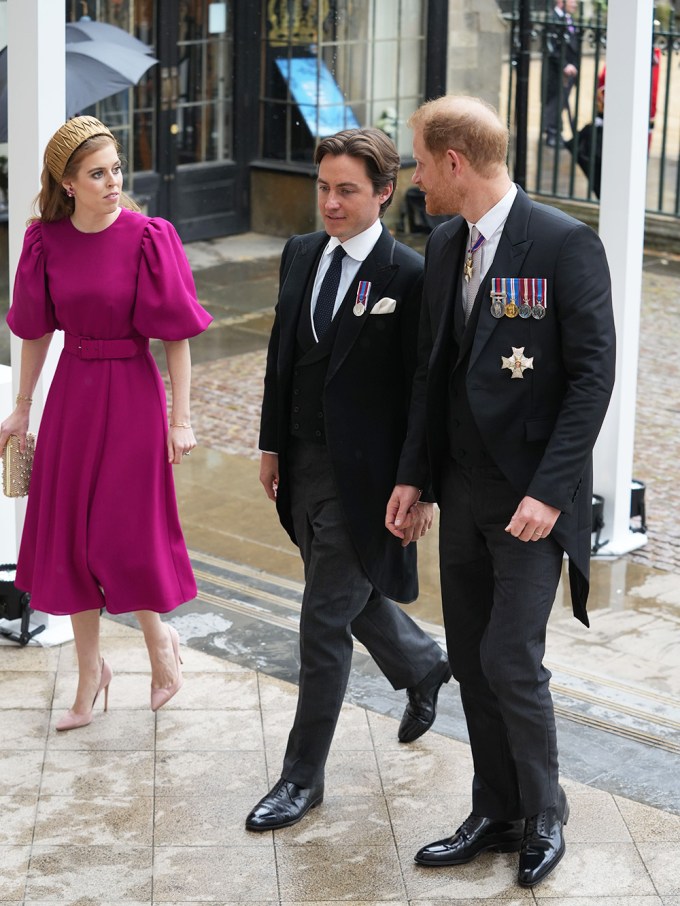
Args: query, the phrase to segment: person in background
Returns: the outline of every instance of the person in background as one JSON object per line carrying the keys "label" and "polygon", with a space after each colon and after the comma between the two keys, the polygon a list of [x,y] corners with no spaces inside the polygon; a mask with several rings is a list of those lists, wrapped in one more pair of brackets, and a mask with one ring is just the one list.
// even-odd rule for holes
{"label": "person in background", "polygon": [[[192,276],[182,245],[171,223],[142,215],[122,191],[123,175],[116,139],[107,127],[93,117],[83,116],[65,122],[46,145],[36,216],[26,231],[7,322],[13,333],[22,339],[20,383],[14,411],[0,424],[0,452],[11,435],[17,435],[24,450],[32,397],[55,329],[64,331],[64,345],[42,415],[15,580],[17,586],[30,592],[32,609],[71,618],[78,661],[78,685],[73,706],[55,725],[62,732],[90,724],[95,702],[103,690],[105,710],[113,670],[101,655],[99,637],[100,608],[114,614],[134,612],[142,628],[151,664],[150,708],[155,711],[169,701],[182,685],[178,634],[159,617],[196,596],[196,586],[178,519],[172,471],[197,444],[190,423],[190,355],[188,339],[204,330],[212,319],[197,301]],[[162,338],[173,391],[168,426],[164,385],[149,349],[149,337]]]}
{"label": "person in background", "polygon": [[398,732],[399,741],[409,743],[427,731],[435,719],[438,691],[451,675],[445,653],[394,601],[411,602],[418,594],[415,544],[432,524],[433,504],[413,501],[413,526],[405,538],[396,539],[384,529],[384,508],[392,488],[406,427],[411,381],[414,370],[423,270],[422,256],[394,240],[380,220],[393,197],[401,160],[393,143],[381,130],[351,129],[324,139],[316,149],[318,206],[326,230],[290,239],[282,254],[278,303],[268,351],[260,430],[261,482],[304,561],[305,583],[300,624],[300,671],[298,704],[278,782],[245,818],[248,831],[263,831],[290,826],[323,801],[325,765],[348,682],[354,635],[368,650],[395,689],[407,688],[408,702]]}
{"label": "person in background", "polygon": [[592,519],[592,450],[607,409],[614,381],[615,339],[609,271],[602,243],[592,229],[554,208],[533,202],[509,178],[507,168],[508,130],[491,106],[476,98],[449,96],[426,103],[411,116],[416,184],[425,192],[428,213],[457,212],[458,216],[433,230],[427,246],[419,350],[408,429],[395,488],[386,512],[386,526],[399,537],[410,527],[412,504],[430,480],[440,509],[440,563],[444,625],[453,674],[459,683],[474,765],[471,814],[452,835],[420,848],[414,860],[425,867],[452,866],[468,862],[484,851],[519,852],[518,884],[532,888],[553,870],[565,852],[563,829],[570,811],[559,778],[555,717],[544,658],[547,624],[567,553],[573,612],[586,626]]}
{"label": "person in background", "polygon": [[562,121],[563,111],[567,111],[573,136],[574,130],[569,104],[569,98],[573,87],[577,80],[580,63],[580,48],[578,35],[572,17],[577,5],[577,0],[556,0],[552,25],[546,25],[547,36],[548,62],[546,96],[543,112],[543,129],[548,147],[562,146]]}
{"label": "person in background", "polygon": [[[578,149],[576,152],[576,139],[566,140],[565,145],[572,153],[576,153],[577,162],[588,178],[590,187],[596,197],[600,198],[601,183],[605,93],[606,66],[603,67],[598,77],[598,85],[596,97],[596,110],[594,119],[579,130],[578,137]],[[657,105],[661,50],[655,47],[652,51],[652,58],[650,88],[650,104],[648,138],[648,154],[651,148]]]}
{"label": "person in background", "polygon": [[[650,90],[650,105],[648,139],[648,152],[651,148],[651,144],[657,108],[658,91],[661,59],[661,49],[653,46],[652,51],[651,67]],[[604,112],[604,104],[606,73],[606,65],[602,67],[598,79],[598,89],[597,96],[598,110],[601,117]]]}

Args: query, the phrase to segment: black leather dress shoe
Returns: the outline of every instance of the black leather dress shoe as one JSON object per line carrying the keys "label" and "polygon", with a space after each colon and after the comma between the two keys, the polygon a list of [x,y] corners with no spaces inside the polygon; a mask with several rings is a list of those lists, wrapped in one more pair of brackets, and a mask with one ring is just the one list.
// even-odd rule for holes
{"label": "black leather dress shoe", "polygon": [[309,788],[302,788],[294,783],[281,778],[272,789],[255,807],[246,818],[245,825],[247,830],[256,831],[264,831],[287,827],[296,824],[311,809],[321,804],[323,800],[324,790],[323,784]]}
{"label": "black leather dress shoe", "polygon": [[433,867],[454,865],[467,863],[484,851],[505,852],[515,852],[521,849],[524,820],[509,821],[489,819],[471,814],[451,837],[428,845],[419,850],[414,859],[419,864]]}
{"label": "black leather dress shoe", "polygon": [[414,741],[424,734],[432,725],[436,717],[437,698],[442,685],[450,680],[452,675],[448,659],[442,658],[438,664],[415,686],[407,690],[408,700],[398,731],[398,738],[401,743],[408,743]]}
{"label": "black leather dress shoe", "polygon": [[518,883],[524,887],[532,887],[548,875],[558,864],[565,852],[565,844],[563,834],[563,827],[567,822],[569,815],[569,807],[564,790],[560,786],[557,804],[526,820],[524,836],[520,853]]}

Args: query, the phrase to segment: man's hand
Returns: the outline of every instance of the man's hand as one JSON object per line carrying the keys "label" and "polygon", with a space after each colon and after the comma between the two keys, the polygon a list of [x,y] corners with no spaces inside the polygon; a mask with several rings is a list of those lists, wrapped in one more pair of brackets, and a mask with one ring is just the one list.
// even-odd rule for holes
{"label": "man's hand", "polygon": [[520,540],[526,542],[539,540],[548,536],[560,514],[560,510],[527,495],[521,501],[505,530]]}
{"label": "man's hand", "polygon": [[416,501],[411,508],[409,512],[409,526],[404,528],[402,546],[405,547],[412,541],[416,542],[425,535],[432,526],[434,518],[434,504],[425,502]]}
{"label": "man's hand", "polygon": [[270,500],[275,501],[276,499],[279,482],[279,471],[278,454],[263,452],[261,455],[259,479],[263,486],[266,494]]}
{"label": "man's hand", "polygon": [[[385,523],[386,528],[395,536],[408,544],[412,538],[417,515],[414,506],[419,499],[421,492],[417,487],[405,485],[396,485],[387,503]],[[407,541],[406,532],[410,533]]]}

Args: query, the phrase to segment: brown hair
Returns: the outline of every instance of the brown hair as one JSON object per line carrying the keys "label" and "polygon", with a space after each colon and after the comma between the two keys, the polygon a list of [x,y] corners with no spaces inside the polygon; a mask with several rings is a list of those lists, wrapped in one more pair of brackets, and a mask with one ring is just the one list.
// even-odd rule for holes
{"label": "brown hair", "polygon": [[500,165],[504,165],[507,158],[509,135],[507,127],[502,123],[494,107],[481,98],[449,95],[428,101],[415,111],[408,120],[408,127],[420,130],[425,146],[429,152],[437,156],[444,155],[448,149],[457,151],[466,157],[475,171],[483,176],[491,176]]}
{"label": "brown hair", "polygon": [[380,207],[381,217],[392,201],[401,162],[396,146],[386,134],[378,129],[368,127],[345,130],[322,140],[316,148],[314,162],[318,166],[327,154],[335,156],[346,155],[363,160],[366,168],[367,175],[373,186],[374,194],[378,195],[385,190],[387,186],[391,186],[393,191]]}
{"label": "brown hair", "polygon": [[[41,178],[41,189],[34,201],[35,216],[30,218],[29,223],[38,220],[45,222],[53,222],[72,215],[75,208],[75,199],[67,195],[62,184],[63,180],[75,177],[83,158],[93,152],[110,144],[120,151],[118,144],[115,139],[108,131],[105,133],[99,134],[87,139],[77,146],[68,159],[61,180],[56,180],[47,163],[51,143],[46,147]],[[140,210],[139,206],[122,191],[119,200],[120,206],[136,211]]]}

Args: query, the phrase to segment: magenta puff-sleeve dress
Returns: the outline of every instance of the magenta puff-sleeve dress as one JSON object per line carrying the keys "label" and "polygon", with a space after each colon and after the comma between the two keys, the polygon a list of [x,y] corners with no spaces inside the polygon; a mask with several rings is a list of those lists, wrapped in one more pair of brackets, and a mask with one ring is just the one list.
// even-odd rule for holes
{"label": "magenta puff-sleeve dress", "polygon": [[[12,305],[7,320],[12,332],[24,339],[36,339],[56,329],[65,331],[72,352],[62,351],[46,402],[40,426],[16,577],[17,587],[30,591],[32,608],[61,616],[105,606],[113,614],[142,610],[167,612],[196,596],[196,586],[178,518],[172,468],[167,459],[167,407],[163,383],[145,338],[178,341],[202,332],[212,319],[197,301],[192,275],[179,238],[170,223],[123,209],[114,223],[99,233],[80,233],[68,218],[52,223],[34,222],[27,230],[15,281]],[[141,351],[128,358],[82,358],[73,337],[115,340],[134,338]]]}

